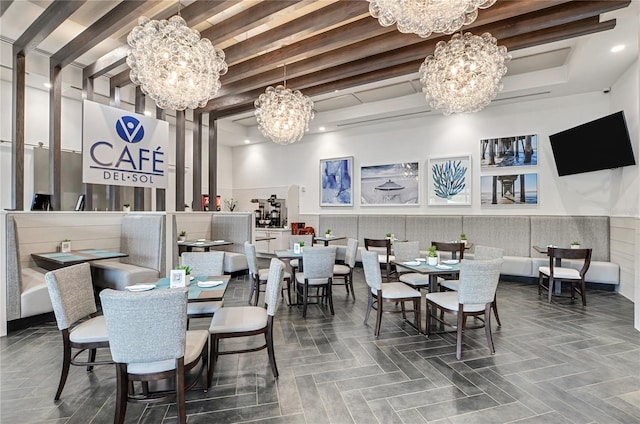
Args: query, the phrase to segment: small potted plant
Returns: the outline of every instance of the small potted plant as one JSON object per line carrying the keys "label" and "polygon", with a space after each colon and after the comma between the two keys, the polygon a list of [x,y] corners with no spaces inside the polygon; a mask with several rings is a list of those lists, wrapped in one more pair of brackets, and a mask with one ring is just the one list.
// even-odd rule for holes
{"label": "small potted plant", "polygon": [[386,238],[391,240],[392,237],[392,233],[386,233]]}
{"label": "small potted plant", "polygon": [[302,242],[299,242],[300,249],[300,253],[304,253],[303,252],[304,245],[305,243],[301,241]]}
{"label": "small potted plant", "polygon": [[570,248],[575,249],[579,249],[581,246],[580,242],[576,240],[572,240],[570,244]]}
{"label": "small potted plant", "polygon": [[460,242],[466,245],[467,241],[467,238],[465,233],[461,233],[460,236]]}
{"label": "small potted plant", "polygon": [[66,253],[71,252],[71,240],[69,239],[65,239],[61,242],[60,247],[60,251]]}
{"label": "small potted plant", "polygon": [[434,266],[437,265],[438,261],[437,253],[436,248],[435,246],[430,246],[428,252],[427,257],[427,261],[428,265]]}
{"label": "small potted plant", "polygon": [[126,212],[130,212],[131,210],[130,205],[129,203],[125,203],[124,205],[123,203],[123,211]]}
{"label": "small potted plant", "polygon": [[331,236],[331,229],[327,229],[325,232],[325,237],[330,238]]}
{"label": "small potted plant", "polygon": [[178,240],[181,242],[184,242],[186,239],[186,231],[184,230],[182,230],[179,234]]}
{"label": "small potted plant", "polygon": [[184,210],[185,212],[189,212],[191,211],[191,207],[187,204],[184,204]]}

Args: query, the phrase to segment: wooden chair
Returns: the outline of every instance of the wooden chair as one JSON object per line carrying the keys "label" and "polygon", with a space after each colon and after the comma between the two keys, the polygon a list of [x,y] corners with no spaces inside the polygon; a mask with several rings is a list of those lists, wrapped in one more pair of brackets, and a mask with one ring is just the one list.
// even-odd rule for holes
{"label": "wooden chair", "polygon": [[[268,280],[269,270],[268,268],[260,269],[258,267],[257,255],[255,245],[248,242],[244,242],[246,256],[249,268],[249,274],[252,281],[251,284],[249,298],[249,304],[258,305],[260,292],[265,292]],[[281,294],[284,298],[284,290],[287,290],[287,299],[288,305],[291,305],[291,274],[285,270],[283,278],[284,282],[286,282],[286,288],[283,284],[281,291]]]}
{"label": "wooden chair", "polygon": [[[130,292],[107,289],[102,291],[100,295],[110,341],[113,359],[116,363],[117,381],[115,423],[124,423],[128,403],[157,403],[175,400],[177,404],[179,423],[186,423],[185,391],[195,386],[199,379],[206,392],[210,384],[208,377],[208,339],[209,333],[205,330],[187,331],[187,288],[143,292]],[[174,390],[149,391],[149,382],[173,379],[175,386]],[[185,376],[190,370],[195,369],[198,364],[202,366],[191,383],[185,384]],[[142,393],[135,393],[133,384],[137,381],[142,382]]]}
{"label": "wooden chair", "polygon": [[[431,318],[435,319],[442,324],[456,328],[456,357],[460,361],[462,348],[462,336],[464,331],[484,327],[487,341],[491,354],[495,354],[491,331],[491,309],[499,279],[503,259],[495,259],[487,261],[465,260],[461,262],[459,291],[451,291],[430,293],[426,295],[427,306],[426,315],[426,334],[429,335],[431,331]],[[445,317],[439,317],[438,310],[458,316],[456,324],[449,323]],[[468,316],[478,317],[481,324],[473,326],[466,326]]]}
{"label": "wooden chair", "polygon": [[457,259],[462,260],[464,257],[465,244],[460,242],[442,242],[432,241],[431,245],[436,247],[436,250],[440,252],[449,252],[451,255],[451,259]]}
{"label": "wooden chair", "polygon": [[[196,276],[220,276],[224,275],[224,260],[225,252],[221,251],[211,251],[207,252],[184,252],[181,256],[181,264],[191,267],[191,275]],[[209,302],[188,302],[187,311],[188,318],[195,318],[210,317],[214,315],[219,309],[223,307],[223,301],[213,301]]]}
{"label": "wooden chair", "polygon": [[[377,253],[373,251],[362,252],[362,258],[365,276],[366,281],[369,287],[368,294],[368,304],[364,322],[366,324],[368,320],[371,310],[375,309],[377,313],[374,334],[376,338],[379,337],[383,313],[394,313],[401,312],[405,318],[406,312],[414,312],[417,330],[421,333],[421,295],[419,291],[411,288],[405,284],[400,282],[382,283],[381,271]],[[395,310],[383,311],[383,301],[400,303],[401,307],[401,311]],[[406,311],[404,302],[411,301],[413,304],[413,309]]]}
{"label": "wooden chair", "polygon": [[383,239],[373,239],[365,238],[364,241],[365,249],[368,251],[373,249],[374,251],[378,252],[378,256],[379,264],[385,267],[385,277],[389,282],[393,271],[391,265],[391,261],[395,259],[395,256],[391,254],[391,240],[387,238]]}
{"label": "wooden chair", "polygon": [[[562,281],[571,283],[571,300],[575,301],[575,294],[576,290],[581,296],[583,306],[586,306],[586,298],[585,277],[590,265],[592,253],[592,249],[571,249],[548,247],[549,266],[543,266],[539,267],[539,271],[538,294],[540,295],[544,289],[548,291],[548,302],[551,303],[555,282],[562,283]],[[556,263],[556,259],[560,261],[563,259],[583,260],[582,266],[579,270],[567,267],[562,267],[560,263]],[[548,285],[544,285],[544,279],[548,280]],[[580,286],[577,289],[576,285]]]}
{"label": "wooden chair", "polygon": [[[349,237],[346,250],[344,264],[335,264],[334,266],[333,273],[334,277],[344,278],[344,284],[348,295],[350,291],[354,301],[355,299],[355,292],[353,286],[353,269],[355,267],[359,241]],[[333,284],[343,284],[334,282]]]}
{"label": "wooden chair", "polygon": [[[333,272],[335,262],[336,250],[335,246],[329,246],[325,247],[304,247],[303,256],[304,267],[303,271],[295,274],[297,289],[297,294],[301,298],[303,306],[303,318],[306,318],[307,307],[309,303],[309,298],[316,298],[318,302],[322,299],[327,299],[330,307],[331,315],[334,315],[334,312],[331,287],[332,287]],[[311,294],[311,289],[316,289],[316,295]]]}
{"label": "wooden chair", "polygon": [[[427,275],[416,272],[402,272],[404,268],[400,265],[396,265],[396,269],[399,281],[406,284],[412,288],[420,291],[420,289],[429,287],[429,276]],[[406,242],[395,242],[393,246],[394,250],[394,256],[399,260],[413,260],[420,257],[419,242],[417,241],[410,241]]]}
{"label": "wooden chair", "polygon": [[[213,317],[209,330],[210,338],[210,358],[209,381],[212,381],[214,368],[220,355],[234,354],[258,351],[266,348],[268,353],[269,361],[274,377],[278,377],[278,373],[273,344],[273,333],[274,317],[279,305],[278,294],[283,279],[285,266],[283,262],[274,258],[270,262],[265,293],[265,307],[251,306],[225,307]],[[221,351],[219,346],[222,339],[252,336],[263,334],[265,338],[265,344],[258,347],[225,351]]]}
{"label": "wooden chair", "polygon": [[[109,348],[109,341],[104,316],[98,316],[91,276],[90,264],[84,263],[48,272],[44,275],[57,323],[62,335],[63,343],[63,352],[62,369],[59,384],[54,399],[59,400],[68,376],[70,365],[86,366],[88,373],[92,371],[94,365],[113,364],[112,360],[96,361],[97,348]],[[75,359],[84,351],[88,351],[88,360],[84,362]],[[76,353],[72,355],[72,349],[79,349]]]}

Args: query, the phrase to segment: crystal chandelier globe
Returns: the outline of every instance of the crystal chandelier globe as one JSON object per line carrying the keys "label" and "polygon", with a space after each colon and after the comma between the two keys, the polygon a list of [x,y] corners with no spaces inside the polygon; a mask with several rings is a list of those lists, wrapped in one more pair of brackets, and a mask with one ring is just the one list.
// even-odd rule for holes
{"label": "crystal chandelier globe", "polygon": [[505,46],[497,46],[497,41],[490,33],[485,33],[480,37],[467,32],[466,34],[456,34],[447,42],[442,41],[438,42],[433,55],[428,56],[420,67],[419,74],[423,89],[430,107],[447,115],[454,113],[476,112],[481,110],[489,104],[503,88],[501,80],[507,71],[506,63],[511,59]]}
{"label": "crystal chandelier globe", "polygon": [[493,5],[497,0],[368,0],[370,4],[369,9],[372,16],[378,19],[382,26],[390,26],[396,23],[399,31],[403,33],[414,33],[424,38],[430,36],[432,32],[437,33],[451,34],[457,31],[464,25],[468,25],[476,20],[479,8],[484,9]]}
{"label": "crystal chandelier globe", "polygon": [[205,106],[209,99],[213,98],[221,86],[219,79],[228,69],[223,51],[214,47],[207,38],[201,39],[199,31],[188,28],[184,19],[177,14],[168,20],[159,21],[141,17],[127,38],[130,49],[126,61],[131,70],[130,78],[133,83],[140,86],[143,92],[154,100],[159,108],[176,110],[193,109]]}
{"label": "crystal chandelier globe", "polygon": [[305,132],[309,130],[309,123],[314,118],[313,102],[309,97],[304,95],[298,90],[293,91],[279,84],[276,88],[269,86],[254,103],[255,107],[255,113],[261,133],[267,138],[278,144],[287,145],[301,140]]}

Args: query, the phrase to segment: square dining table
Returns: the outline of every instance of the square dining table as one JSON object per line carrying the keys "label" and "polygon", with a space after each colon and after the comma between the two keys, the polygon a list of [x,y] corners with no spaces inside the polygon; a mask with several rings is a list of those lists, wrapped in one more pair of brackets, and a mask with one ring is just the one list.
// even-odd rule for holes
{"label": "square dining table", "polygon": [[437,276],[450,275],[458,276],[460,271],[460,260],[456,263],[446,264],[441,263],[436,265],[428,265],[426,261],[419,261],[415,259],[395,259],[390,262],[398,267],[400,267],[408,269],[413,272],[424,274],[429,276],[429,291],[433,292],[437,291]]}
{"label": "square dining table", "polygon": [[127,253],[113,251],[102,249],[86,249],[82,250],[76,250],[68,252],[58,252],[34,253],[30,254],[38,266],[47,270],[53,270],[90,261],[127,257]]}
{"label": "square dining table", "polygon": [[314,237],[314,242],[321,242],[325,245],[323,246],[328,246],[331,241],[343,240],[347,238],[346,236],[328,236],[324,235],[326,236],[320,236]]}
{"label": "square dining table", "polygon": [[[224,275],[220,276],[194,276],[188,287],[188,302],[195,302],[222,301],[226,291],[230,280],[230,275]],[[154,289],[161,290],[170,289],[170,279],[166,277],[158,280],[141,283],[138,285],[145,286],[151,284],[155,285]],[[197,282],[204,282],[207,281],[221,281],[222,283],[213,287],[200,287]]]}
{"label": "square dining table", "polygon": [[209,251],[213,247],[224,246],[234,244],[230,241],[220,240],[216,240],[198,239],[196,240],[178,241],[179,252],[180,254],[185,251],[190,252],[195,248],[201,248],[205,251]]}

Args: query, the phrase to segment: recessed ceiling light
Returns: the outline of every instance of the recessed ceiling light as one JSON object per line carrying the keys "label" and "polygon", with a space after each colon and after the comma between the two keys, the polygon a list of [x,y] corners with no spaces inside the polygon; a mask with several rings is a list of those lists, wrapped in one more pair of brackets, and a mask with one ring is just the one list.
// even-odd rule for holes
{"label": "recessed ceiling light", "polygon": [[320,126],[318,129],[320,130],[318,131],[325,131],[326,128],[324,126]]}
{"label": "recessed ceiling light", "polygon": [[43,84],[45,88],[49,89],[52,88],[52,84],[48,82],[47,82]]}
{"label": "recessed ceiling light", "polygon": [[620,52],[624,50],[626,46],[624,44],[620,44],[620,45],[613,46],[610,51],[613,53],[615,53]]}
{"label": "recessed ceiling light", "polygon": [[152,113],[149,111],[144,111],[144,115],[150,117],[152,116]]}
{"label": "recessed ceiling light", "polygon": [[244,142],[246,144],[250,144],[251,141],[249,139],[245,139]]}

